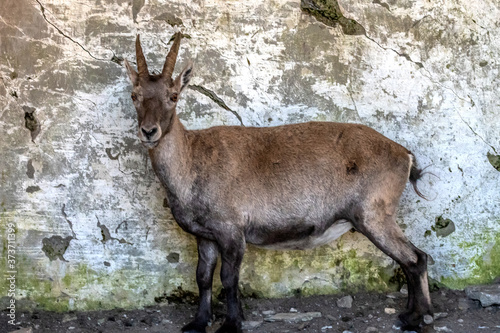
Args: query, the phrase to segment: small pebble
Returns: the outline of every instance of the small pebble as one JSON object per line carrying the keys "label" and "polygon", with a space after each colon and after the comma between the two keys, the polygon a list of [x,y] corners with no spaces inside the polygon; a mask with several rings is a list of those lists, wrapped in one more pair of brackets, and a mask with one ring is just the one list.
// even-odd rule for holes
{"label": "small pebble", "polygon": [[326,315],[325,317],[330,320],[332,321],[336,321],[337,319],[337,318],[331,315]]}
{"label": "small pebble", "polygon": [[386,314],[395,314],[396,312],[397,311],[393,308],[385,308],[384,311]]}
{"label": "small pebble", "polygon": [[463,311],[468,310],[470,306],[469,307],[469,303],[467,299],[459,299],[458,304],[458,308]]}
{"label": "small pebble", "polygon": [[434,319],[436,320],[442,318],[446,318],[448,315],[448,313],[446,312],[438,312],[434,314]]}
{"label": "small pebble", "polygon": [[433,323],[434,322],[434,318],[430,315],[426,314],[428,315],[424,315],[423,319],[424,323],[428,325]]}

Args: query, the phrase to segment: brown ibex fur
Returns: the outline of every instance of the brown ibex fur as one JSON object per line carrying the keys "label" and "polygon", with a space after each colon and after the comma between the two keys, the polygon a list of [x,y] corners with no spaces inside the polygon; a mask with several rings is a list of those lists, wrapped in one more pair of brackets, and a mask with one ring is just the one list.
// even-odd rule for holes
{"label": "brown ibex fur", "polygon": [[396,222],[396,211],[400,197],[408,180],[414,185],[421,175],[411,152],[372,129],[363,125],[327,122],[314,122],[265,128],[226,126],[186,131],[175,112],[179,96],[192,76],[192,66],[190,62],[175,80],[171,78],[182,34],[178,32],[160,75],[149,74],[138,36],[136,42],[138,73],[125,61],[126,68],[133,85],[132,98],[138,114],[139,130],[138,136],[147,148],[156,174],[165,188],[173,216],[183,230],[196,236],[199,256],[196,276],[200,295],[200,305],[194,320],[183,328],[182,332],[203,332],[212,315],[211,300],[213,274],[219,254],[221,258],[221,280],[227,295],[227,314],[225,322],[217,332],[241,332],[242,312],[238,296],[239,271],[247,243],[266,248],[303,249],[325,244],[353,228],[367,237],[380,249],[400,264],[406,275],[409,289],[408,311],[399,316],[406,325],[418,325],[424,316],[432,313],[427,277],[427,255],[409,242]]}

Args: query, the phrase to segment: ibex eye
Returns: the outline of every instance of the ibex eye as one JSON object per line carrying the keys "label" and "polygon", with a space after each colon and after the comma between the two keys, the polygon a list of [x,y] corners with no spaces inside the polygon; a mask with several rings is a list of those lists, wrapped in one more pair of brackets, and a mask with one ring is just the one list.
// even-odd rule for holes
{"label": "ibex eye", "polygon": [[137,101],[137,94],[136,93],[132,93],[131,96],[131,97],[133,101]]}
{"label": "ibex eye", "polygon": [[173,102],[177,102],[178,98],[178,94],[176,93],[174,93],[170,98],[171,101]]}

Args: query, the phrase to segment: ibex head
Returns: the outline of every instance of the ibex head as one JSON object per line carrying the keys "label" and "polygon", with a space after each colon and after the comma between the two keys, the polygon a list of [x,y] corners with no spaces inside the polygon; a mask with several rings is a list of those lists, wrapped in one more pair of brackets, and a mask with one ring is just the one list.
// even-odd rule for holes
{"label": "ibex head", "polygon": [[139,129],[138,135],[143,144],[150,149],[156,147],[160,139],[170,131],[171,125],[175,114],[175,110],[180,94],[187,85],[192,75],[192,63],[190,62],[174,80],[172,76],[175,65],[181,38],[181,34],[179,31],[175,36],[173,44],[168,54],[161,74],[157,75],[150,75],[148,71],[146,60],[141,47],[139,35],[137,35],[136,42],[136,54],[138,73],[133,69],[126,59],[125,64],[128,74],[133,85],[133,92],[130,94],[137,112]]}

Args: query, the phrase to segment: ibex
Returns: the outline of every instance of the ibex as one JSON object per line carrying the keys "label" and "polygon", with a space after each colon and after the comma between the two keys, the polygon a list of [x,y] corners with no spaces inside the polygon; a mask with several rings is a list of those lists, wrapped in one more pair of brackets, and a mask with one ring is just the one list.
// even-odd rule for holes
{"label": "ibex", "polygon": [[360,232],[402,267],[408,282],[408,310],[399,317],[405,325],[420,325],[424,316],[432,315],[432,307],[428,288],[427,255],[408,240],[396,222],[396,210],[407,181],[411,182],[418,195],[416,183],[423,171],[417,168],[414,156],[410,151],[370,128],[362,125],[330,122],[312,122],[264,128],[232,126],[222,126],[199,130],[185,130],[176,113],[176,104],[192,77],[192,62],[188,64],[176,78],[172,77],[182,34],[177,33],[160,75],[150,75],[138,35],[136,41],[137,73],[125,59],[125,65],[133,87],[131,95],[138,117],[138,137],[148,149],[154,171],[165,188],[172,214],[181,228],[197,238],[198,260],[196,279],[199,289],[200,303],[194,320],[182,328],[182,332],[206,332],[206,327],[212,316],[211,304],[213,274],[219,254],[222,262],[220,277],[227,296],[227,313],[224,322],[216,333],[240,332],[243,315],[238,293],[239,271],[247,243],[269,249],[306,249],[326,244],[352,229]]}

